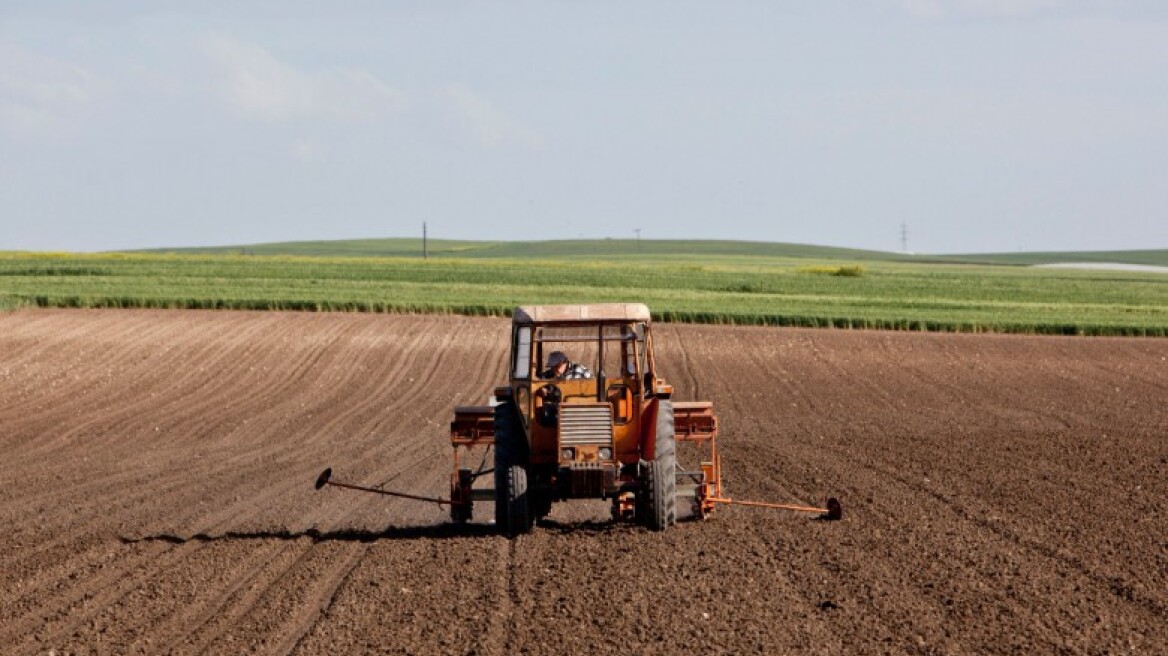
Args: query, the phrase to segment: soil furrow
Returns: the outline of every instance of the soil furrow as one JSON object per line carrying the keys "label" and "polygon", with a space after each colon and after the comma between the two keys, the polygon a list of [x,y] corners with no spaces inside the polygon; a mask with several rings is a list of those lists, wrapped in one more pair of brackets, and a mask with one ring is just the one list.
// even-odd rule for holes
{"label": "soil furrow", "polygon": [[278,557],[269,561],[243,585],[235,585],[221,595],[217,604],[209,608],[190,625],[186,629],[185,634],[174,641],[173,648],[174,653],[191,654],[217,653],[211,648],[233,629],[235,625],[256,611],[261,599],[281,580],[300,567],[313,553],[314,545],[307,540],[299,540],[278,552]]}
{"label": "soil furrow", "polygon": [[293,627],[270,652],[278,654],[292,654],[297,650],[321,619],[327,616],[343,586],[349,581],[351,575],[368,553],[368,547],[364,547],[350,556],[341,566],[333,570],[327,578],[327,582],[316,595],[320,605],[300,611],[300,615]]}
{"label": "soil furrow", "polygon": [[125,596],[165,570],[172,564],[203,548],[201,543],[176,547],[152,545],[147,553],[138,554],[109,568],[69,589],[44,600],[43,604],[5,627],[0,639],[13,645],[14,650],[22,653],[39,651],[43,645],[54,646],[64,650],[85,625],[94,626],[97,617]]}

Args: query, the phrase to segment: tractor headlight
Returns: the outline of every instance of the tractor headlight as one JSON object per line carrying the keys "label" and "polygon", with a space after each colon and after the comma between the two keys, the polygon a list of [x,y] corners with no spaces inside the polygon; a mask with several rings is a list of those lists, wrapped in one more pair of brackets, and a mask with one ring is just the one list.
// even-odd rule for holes
{"label": "tractor headlight", "polygon": [[563,448],[561,451],[561,459],[566,460],[575,460],[575,450],[572,448]]}
{"label": "tractor headlight", "polygon": [[601,447],[598,452],[599,458],[602,460],[612,460],[612,449],[607,447]]}

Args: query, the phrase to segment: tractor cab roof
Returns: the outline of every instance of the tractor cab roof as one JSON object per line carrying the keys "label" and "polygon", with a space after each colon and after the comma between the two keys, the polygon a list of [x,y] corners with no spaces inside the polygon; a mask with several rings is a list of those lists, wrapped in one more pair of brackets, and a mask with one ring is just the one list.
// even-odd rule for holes
{"label": "tractor cab roof", "polygon": [[640,303],[611,303],[605,304],[522,306],[515,308],[513,315],[513,324],[522,325],[553,323],[570,324],[574,323],[585,324],[593,324],[601,322],[622,322],[627,321],[650,322],[651,316],[648,307]]}

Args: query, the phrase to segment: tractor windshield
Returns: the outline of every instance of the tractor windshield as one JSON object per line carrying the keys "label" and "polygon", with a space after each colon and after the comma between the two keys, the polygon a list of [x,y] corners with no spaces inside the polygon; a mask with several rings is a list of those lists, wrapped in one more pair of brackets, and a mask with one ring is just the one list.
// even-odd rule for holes
{"label": "tractor windshield", "polygon": [[593,377],[616,378],[636,378],[644,369],[644,347],[645,331],[644,324],[630,322],[536,327],[534,355],[537,372],[547,373],[561,353],[572,364],[586,368]]}

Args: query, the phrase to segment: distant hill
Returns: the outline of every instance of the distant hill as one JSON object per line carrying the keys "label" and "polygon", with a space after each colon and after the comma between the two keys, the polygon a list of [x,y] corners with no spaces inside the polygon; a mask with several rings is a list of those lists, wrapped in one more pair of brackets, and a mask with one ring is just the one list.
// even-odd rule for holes
{"label": "distant hill", "polygon": [[[528,241],[464,241],[435,239],[428,242],[429,255],[436,258],[561,259],[632,259],[648,257],[667,259],[681,259],[689,256],[724,257],[793,258],[832,260],[910,262],[919,263],[959,263],[1023,266],[1041,264],[1080,262],[1107,262],[1162,266],[1168,266],[1168,249],[1155,250],[963,254],[925,255],[786,243],[719,240],[648,240],[622,239]],[[150,249],[139,252],[191,254],[232,254],[337,257],[421,257],[423,248],[421,238],[387,238],[382,239],[282,242],[214,247]]]}
{"label": "distant hill", "polygon": [[[505,241],[494,242],[476,241],[431,240],[427,243],[430,257],[523,259],[558,259],[573,258],[604,259],[624,259],[642,257],[731,256],[865,260],[914,260],[911,256],[887,252],[785,243],[734,241],[602,239],[598,240]],[[142,252],[161,253],[283,255],[344,257],[421,257],[423,248],[421,239],[405,238],[287,242],[215,247],[150,249]]]}

